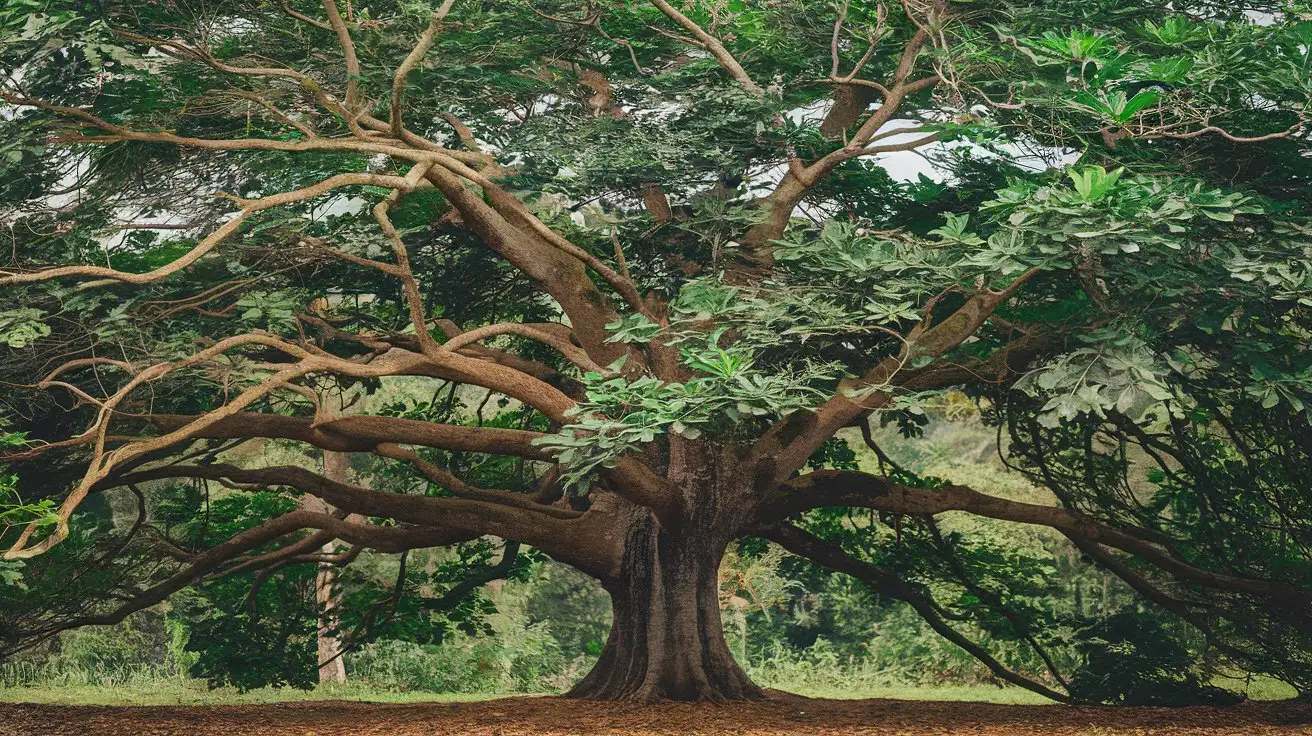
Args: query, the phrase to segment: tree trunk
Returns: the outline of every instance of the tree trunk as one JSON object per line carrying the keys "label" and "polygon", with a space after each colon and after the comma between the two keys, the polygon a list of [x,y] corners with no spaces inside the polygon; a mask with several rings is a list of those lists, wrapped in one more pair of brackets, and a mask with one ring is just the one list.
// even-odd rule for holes
{"label": "tree trunk", "polygon": [[[327,563],[319,563],[316,578],[316,600],[319,606],[318,633],[317,637],[318,677],[320,683],[345,683],[347,676],[339,634],[340,620],[337,611],[339,603],[335,567]],[[333,554],[336,546],[331,543],[323,547],[324,554]]]}
{"label": "tree trunk", "polygon": [[732,656],[722,631],[718,594],[718,567],[731,534],[723,531],[724,524],[688,523],[675,530],[664,529],[648,512],[634,510],[619,574],[604,583],[613,600],[613,621],[608,641],[595,668],[568,694],[572,697],[606,700],[730,701],[763,697],[761,689],[752,683]]}
{"label": "tree trunk", "polygon": [[[337,569],[332,564],[321,562],[318,566],[316,577],[316,601],[319,607],[319,616],[317,636],[318,675],[320,683],[343,683],[348,680],[339,632],[340,620],[338,613],[340,591],[336,584]],[[350,453],[324,452],[323,464],[325,478],[344,482],[349,481]],[[330,542],[321,549],[324,554],[336,553],[336,545]]]}

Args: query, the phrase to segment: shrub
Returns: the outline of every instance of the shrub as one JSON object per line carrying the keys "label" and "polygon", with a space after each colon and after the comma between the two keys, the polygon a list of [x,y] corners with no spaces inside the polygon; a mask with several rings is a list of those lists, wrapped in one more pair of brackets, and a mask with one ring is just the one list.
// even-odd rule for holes
{"label": "shrub", "polygon": [[1222,705],[1236,703],[1241,697],[1227,690],[1206,684],[1208,677],[1197,656],[1158,616],[1145,612],[1126,610],[1081,630],[1076,648],[1085,658],[1085,664],[1070,681],[1072,694],[1081,699],[1111,704],[1165,706]]}

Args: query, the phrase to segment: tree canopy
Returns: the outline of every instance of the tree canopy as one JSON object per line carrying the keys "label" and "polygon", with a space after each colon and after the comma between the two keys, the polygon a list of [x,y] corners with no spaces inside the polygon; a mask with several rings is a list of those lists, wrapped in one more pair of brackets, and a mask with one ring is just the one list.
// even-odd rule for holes
{"label": "tree canopy", "polygon": [[[0,272],[3,458],[17,479],[1,509],[6,579],[72,563],[88,571],[63,590],[23,596],[3,631],[4,651],[79,625],[113,622],[201,581],[324,562],[348,567],[366,549],[386,553],[504,539],[502,575],[522,543],[602,581],[614,603],[614,624],[597,668],[574,690],[598,698],[734,699],[761,693],[734,662],[720,631],[715,572],[726,548],[757,538],[905,602],[1000,677],[1064,701],[1096,697],[1054,668],[1048,683],[1018,674],[959,631],[954,621],[1006,628],[1044,658],[1042,638],[1060,623],[1010,600],[1026,583],[1023,564],[984,564],[987,552],[934,517],[952,511],[1056,530],[1149,603],[1195,628],[1210,650],[1241,667],[1312,690],[1312,8],[1301,2],[17,0],[0,9],[0,178],[9,248]],[[859,471],[845,442],[855,427],[882,459],[870,422],[894,425],[911,438],[943,401],[966,399],[1001,436],[1006,460],[1052,495],[1031,501],[881,466]],[[255,439],[350,455],[384,480],[263,462],[238,450]],[[98,496],[123,487],[143,500],[130,529],[78,528]],[[434,398],[369,412],[342,411],[349,397],[408,382]],[[205,500],[160,501],[190,484],[252,511],[227,527],[209,526]],[[499,404],[495,420],[469,409],[461,391],[478,390]],[[948,581],[963,595],[936,599],[930,581]]]}

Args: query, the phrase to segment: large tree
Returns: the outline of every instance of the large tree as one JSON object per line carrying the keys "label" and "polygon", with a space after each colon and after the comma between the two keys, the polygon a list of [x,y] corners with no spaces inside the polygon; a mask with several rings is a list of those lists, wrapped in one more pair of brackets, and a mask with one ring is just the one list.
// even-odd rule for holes
{"label": "large tree", "polygon": [[[761,537],[909,605],[1003,678],[1063,700],[1072,695],[1009,670],[959,631],[926,587],[858,538],[876,525],[832,510],[882,511],[957,559],[932,518],[948,510],[1053,529],[1241,666],[1312,688],[1312,491],[1309,487],[1312,265],[1307,214],[1312,28],[1300,3],[738,0],[693,3],[544,0],[349,1],[245,0],[209,3],[25,0],[0,10],[7,250],[0,318],[7,411],[30,442],[6,456],[29,493],[57,500],[57,514],[5,529],[7,561],[53,554],[75,528],[78,507],[109,489],[185,479],[313,497],[206,548],[184,548],[130,531],[105,553],[161,558],[93,604],[10,633],[15,642],[76,625],[117,621],[202,579],[293,564],[350,563],[362,548],[391,553],[493,537],[533,547],[598,579],[613,598],[614,624],[598,665],[572,692],[594,698],[740,699],[761,695],[734,660],[721,633],[716,570],[728,544]],[[1009,461],[1052,492],[1055,504],[1028,503],[899,471],[861,473],[842,461],[841,432],[880,419],[914,434],[927,406],[963,389],[998,427]],[[479,388],[516,412],[516,422],[455,421],[456,412],[328,413],[323,393],[397,380]],[[411,480],[370,487],[306,467],[233,460],[233,446],[269,438],[363,458]],[[505,489],[481,485],[472,458],[508,457],[529,481]],[[973,586],[968,568],[945,563],[939,573]],[[1007,615],[1006,602],[981,589],[975,599]]]}

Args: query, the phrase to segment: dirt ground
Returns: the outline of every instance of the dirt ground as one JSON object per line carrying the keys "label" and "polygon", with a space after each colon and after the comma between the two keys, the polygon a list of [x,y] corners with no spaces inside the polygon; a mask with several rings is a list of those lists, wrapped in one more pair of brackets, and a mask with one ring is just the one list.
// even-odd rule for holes
{"label": "dirt ground", "polygon": [[1312,734],[1312,705],[1249,702],[1232,708],[1165,709],[1045,706],[894,700],[820,700],[775,693],[763,702],[727,705],[657,705],[588,703],[557,698],[519,698],[461,703],[376,704],[339,701],[304,702],[266,705],[97,707],[0,703],[0,736],[457,736],[561,736],[567,734],[626,736],[737,734],[756,736],[791,734],[894,736],[1141,736],[1148,735],[1191,736]]}

